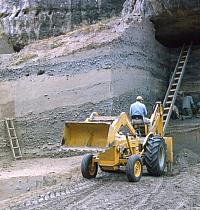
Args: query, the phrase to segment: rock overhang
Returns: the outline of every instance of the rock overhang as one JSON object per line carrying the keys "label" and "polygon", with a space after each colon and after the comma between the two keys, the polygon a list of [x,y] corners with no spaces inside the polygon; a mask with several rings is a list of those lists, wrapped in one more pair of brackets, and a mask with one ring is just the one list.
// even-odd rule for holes
{"label": "rock overhang", "polygon": [[170,13],[168,12],[164,12],[156,16],[154,16],[150,17],[150,20],[154,23],[156,39],[164,45],[168,47],[176,47],[180,46],[184,43],[185,43],[189,44],[192,40],[194,44],[200,44],[200,8],[198,10],[196,9],[189,9],[185,10],[185,9],[180,10],[180,9],[175,10]]}
{"label": "rock overhang", "polygon": [[[164,45],[168,47],[176,47],[180,46],[184,43],[190,43],[191,39],[195,44],[200,44],[200,39],[199,35],[200,29],[200,2],[196,0],[190,1],[192,0],[178,0],[180,1],[174,0],[172,1],[160,0],[155,3],[156,1],[149,0],[149,5],[148,9],[152,8],[149,16],[150,20],[154,23],[156,39]],[[153,7],[150,7],[150,3],[151,5]]]}

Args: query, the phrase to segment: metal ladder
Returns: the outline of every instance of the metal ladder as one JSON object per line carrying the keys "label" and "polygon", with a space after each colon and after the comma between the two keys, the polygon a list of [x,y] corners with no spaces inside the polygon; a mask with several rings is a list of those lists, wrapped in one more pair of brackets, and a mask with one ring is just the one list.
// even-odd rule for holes
{"label": "metal ladder", "polygon": [[20,159],[22,159],[22,155],[21,150],[20,148],[18,139],[16,133],[13,121],[13,119],[6,118],[5,121],[8,134],[11,148],[13,155],[15,159],[15,160]]}
{"label": "metal ladder", "polygon": [[184,44],[181,50],[176,66],[171,79],[163,104],[164,110],[163,116],[164,130],[165,132],[168,125],[171,115],[173,108],[177,95],[178,91],[180,87],[181,83],[185,70],[188,60],[191,51],[192,45],[192,41],[191,43],[188,47]]}

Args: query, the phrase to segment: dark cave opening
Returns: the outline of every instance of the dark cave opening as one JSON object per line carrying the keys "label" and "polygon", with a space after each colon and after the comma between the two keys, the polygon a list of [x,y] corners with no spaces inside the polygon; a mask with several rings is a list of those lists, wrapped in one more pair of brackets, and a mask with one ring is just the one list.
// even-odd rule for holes
{"label": "dark cave opening", "polygon": [[181,14],[175,11],[172,15],[164,13],[150,18],[151,22],[154,24],[155,30],[155,38],[161,43],[165,46],[171,48],[176,48],[181,46],[185,43],[186,44],[190,44],[192,40],[194,46],[195,45],[200,45],[200,9],[196,11],[190,10],[183,10]]}
{"label": "dark cave opening", "polygon": [[[161,43],[165,47],[169,48],[170,54],[170,67],[169,71],[174,71],[176,65],[181,65],[177,63],[182,48],[185,43],[186,47],[192,43],[192,46],[185,69],[184,73],[179,90],[180,92],[184,92],[186,95],[190,94],[193,98],[195,104],[197,105],[199,102],[200,93],[199,89],[200,73],[200,59],[199,61],[200,53],[200,8],[195,10],[182,10],[182,12],[177,10],[172,13],[166,13],[166,12],[150,18],[151,22],[154,24],[155,32],[155,39]],[[174,103],[178,104],[178,100]]]}
{"label": "dark cave opening", "polygon": [[200,31],[189,32],[185,31],[187,32],[176,33],[178,34],[172,36],[166,35],[162,35],[162,37],[158,31],[155,35],[156,41],[157,39],[160,43],[169,48],[177,48],[183,46],[183,44],[189,45],[192,41],[193,45],[200,45],[200,35],[199,37]]}

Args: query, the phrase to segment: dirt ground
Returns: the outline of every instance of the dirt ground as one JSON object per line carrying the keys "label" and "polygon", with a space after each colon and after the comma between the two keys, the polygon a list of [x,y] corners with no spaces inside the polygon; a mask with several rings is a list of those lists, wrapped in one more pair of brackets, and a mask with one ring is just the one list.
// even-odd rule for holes
{"label": "dirt ground", "polygon": [[145,169],[143,176],[139,182],[135,183],[129,183],[122,168],[122,173],[109,173],[103,172],[99,169],[97,177],[91,180],[87,180],[81,177],[80,166],[82,156],[77,156],[65,158],[46,158],[16,161],[1,165],[0,172],[0,209],[14,209],[18,210],[47,209],[49,210],[54,209],[58,210],[65,209],[155,209],[200,209],[200,160],[198,155],[188,150],[183,150],[176,158],[175,164],[172,175],[166,175],[159,177],[155,177],[149,176]]}

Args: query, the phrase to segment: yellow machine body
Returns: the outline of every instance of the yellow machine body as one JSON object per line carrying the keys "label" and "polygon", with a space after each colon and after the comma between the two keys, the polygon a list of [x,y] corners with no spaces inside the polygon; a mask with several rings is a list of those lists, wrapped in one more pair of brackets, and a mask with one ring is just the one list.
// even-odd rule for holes
{"label": "yellow machine body", "polygon": [[[107,171],[114,171],[119,169],[119,166],[126,165],[128,158],[132,155],[139,155],[142,157],[144,154],[145,146],[148,141],[153,135],[157,135],[163,138],[167,147],[167,165],[170,169],[173,161],[173,143],[171,137],[164,137],[163,122],[163,108],[161,103],[157,103],[155,110],[151,117],[151,120],[153,124],[152,132],[148,133],[146,128],[144,137],[139,137],[129,118],[125,113],[121,113],[119,117],[111,117],[99,116],[96,112],[92,113],[90,117],[83,122],[66,122],[64,128],[64,132],[63,136],[64,140],[64,145],[68,147],[73,147],[96,148],[97,150],[101,148],[101,151],[94,155],[92,162],[93,164],[96,163],[103,169]],[[123,129],[126,129],[126,134],[124,134]]]}

